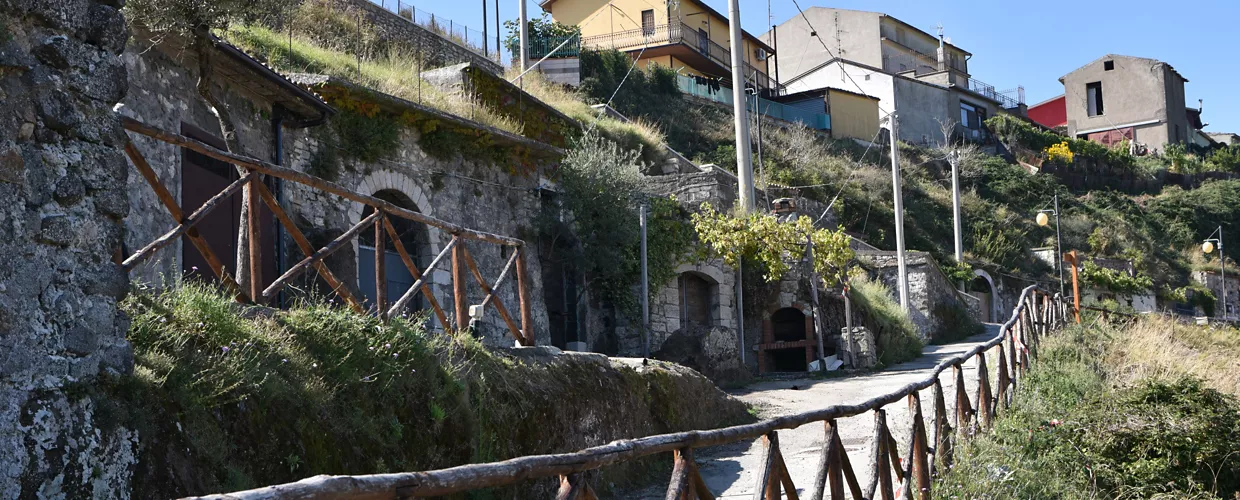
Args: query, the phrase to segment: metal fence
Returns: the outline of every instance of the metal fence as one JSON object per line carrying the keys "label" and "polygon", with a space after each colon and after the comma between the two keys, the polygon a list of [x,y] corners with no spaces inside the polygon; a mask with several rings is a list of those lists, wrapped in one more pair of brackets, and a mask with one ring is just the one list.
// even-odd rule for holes
{"label": "metal fence", "polygon": [[[832,127],[830,114],[813,112],[758,97],[757,111],[768,117],[791,122],[800,122],[811,128],[819,130],[828,130]],[[678,75],[678,86],[681,92],[701,98],[731,106],[733,102],[732,90],[724,85],[715,86],[699,83],[695,78],[683,75]]]}
{"label": "metal fence", "polygon": [[[501,50],[496,45],[496,33],[491,31],[489,25],[487,33],[471,28],[466,24],[419,8],[411,0],[369,0],[370,2],[396,14],[401,17],[453,41],[477,53],[497,62],[501,62]],[[482,23],[474,23],[476,28]]]}

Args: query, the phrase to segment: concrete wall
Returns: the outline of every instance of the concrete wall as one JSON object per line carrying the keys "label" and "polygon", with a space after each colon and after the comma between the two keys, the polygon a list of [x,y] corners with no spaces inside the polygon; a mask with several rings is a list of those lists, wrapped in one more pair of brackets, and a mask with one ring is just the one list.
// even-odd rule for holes
{"label": "concrete wall", "polygon": [[[1116,127],[1124,128],[1138,124],[1134,139],[1153,148],[1162,148],[1167,142],[1174,142],[1175,127],[1179,125],[1181,142],[1190,137],[1184,102],[1183,80],[1168,64],[1152,59],[1109,55],[1084,66],[1063,77],[1069,133],[1073,135]],[[1101,81],[1103,97],[1103,115],[1088,117],[1086,84]],[[1114,61],[1114,69],[1110,71],[1103,69],[1106,61]]]}
{"label": "concrete wall", "polygon": [[131,209],[124,192],[129,169],[121,149],[126,135],[111,108],[126,95],[126,68],[120,57],[129,35],[118,1],[63,0],[55,1],[0,1],[0,164],[0,270],[0,440],[0,490],[6,498],[127,498],[136,461],[137,433],[105,416],[98,385],[104,380],[133,371],[133,352],[125,337],[129,322],[116,306],[128,291],[128,277],[111,259],[124,237],[123,219]]}
{"label": "concrete wall", "polygon": [[[834,56],[879,68],[883,68],[883,53],[880,40],[880,13],[820,7],[814,6],[805,10],[805,16],[809,18],[810,24],[797,14],[760,37],[767,43],[784,48],[772,67],[778,66],[781,80],[785,82],[816,67],[833,58],[817,39],[810,36],[811,24]],[[788,93],[796,92],[790,89]]]}
{"label": "concrete wall", "polygon": [[[894,73],[915,70],[914,65],[926,65],[937,70],[939,41],[935,35],[910,26],[890,16],[881,16],[880,21],[880,35],[886,40],[882,40],[883,69]],[[968,74],[966,56],[963,50],[949,44],[943,46],[946,66]],[[916,68],[919,74],[920,68]]]}
{"label": "concrete wall", "polygon": [[898,77],[893,79],[895,94],[895,108],[899,116],[899,138],[903,141],[916,144],[931,145],[941,144],[944,140],[941,127],[948,120],[959,121],[959,104],[954,109],[950,107],[950,93],[947,89]]}
{"label": "concrete wall", "polygon": [[[934,260],[929,254],[914,251],[906,253],[906,266],[908,271],[909,299],[912,309],[909,316],[925,340],[933,340],[944,326],[935,311],[945,307],[961,307],[968,311],[971,302],[959,298],[954,287],[943,274]],[[857,257],[875,270],[882,281],[898,300],[898,268],[895,252],[882,251],[878,252],[858,253]]]}
{"label": "concrete wall", "polygon": [[[1227,314],[1233,317],[1240,311],[1240,278],[1228,273],[1226,283],[1226,296]],[[1222,281],[1218,272],[1207,271],[1193,271],[1192,276],[1193,280],[1204,285],[1218,297],[1222,290]],[[1222,312],[1216,303],[1215,310],[1215,314],[1219,316]]]}

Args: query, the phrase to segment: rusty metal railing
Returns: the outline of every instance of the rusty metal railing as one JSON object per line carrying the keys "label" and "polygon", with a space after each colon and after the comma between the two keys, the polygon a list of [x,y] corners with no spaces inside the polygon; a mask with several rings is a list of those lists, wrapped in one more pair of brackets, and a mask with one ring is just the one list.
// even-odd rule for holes
{"label": "rusty metal railing", "polygon": [[[1024,378],[1031,360],[1036,359],[1039,340],[1064,323],[1064,304],[1033,285],[1023,291],[1010,319],[1002,325],[999,336],[966,352],[939,363],[926,378],[859,404],[834,406],[734,427],[658,435],[619,441],[570,453],[518,457],[500,462],[465,465],[434,471],[353,476],[316,476],[292,483],[202,498],[242,500],[265,499],[389,499],[438,496],[491,487],[510,485],[530,479],[560,477],[559,499],[596,498],[592,488],[581,473],[609,465],[664,453],[673,453],[674,465],[666,499],[712,499],[692,457],[695,448],[762,438],[764,450],[754,498],[781,499],[781,489],[790,499],[798,496],[780,451],[777,431],[820,422],[824,424],[825,441],[813,485],[807,489],[813,499],[821,500],[828,491],[831,499],[854,498],[895,498],[895,482],[923,499],[931,498],[931,477],[949,468],[955,442],[989,428],[997,414],[1007,408],[1018,381]],[[837,419],[860,415],[873,411],[875,421],[870,480],[863,490],[840,437]],[[906,398],[912,417],[907,459],[901,461],[883,407]],[[945,407],[947,394],[938,377],[950,367],[954,375],[955,413],[950,415]],[[977,396],[971,398],[964,381],[964,364],[976,356],[978,376]],[[931,389],[934,410],[929,419],[922,415],[920,391]],[[996,384],[992,387],[986,357],[993,350],[998,367]],[[928,428],[934,429],[932,442]]]}

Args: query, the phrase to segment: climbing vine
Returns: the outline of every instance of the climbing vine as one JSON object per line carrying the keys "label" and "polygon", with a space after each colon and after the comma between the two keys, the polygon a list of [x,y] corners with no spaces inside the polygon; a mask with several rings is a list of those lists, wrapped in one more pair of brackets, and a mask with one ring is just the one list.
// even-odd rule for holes
{"label": "climbing vine", "polygon": [[1154,285],[1151,278],[1141,274],[1131,275],[1125,272],[1102,267],[1091,261],[1084,264],[1081,275],[1082,281],[1115,293],[1128,294],[1133,294],[1148,290]]}
{"label": "climbing vine", "polygon": [[841,228],[835,231],[815,227],[812,218],[803,216],[790,221],[782,221],[770,214],[756,213],[741,217],[718,212],[707,202],[701,206],[701,212],[693,215],[692,220],[699,239],[730,266],[736,266],[741,258],[752,258],[766,267],[765,279],[772,282],[780,279],[789,269],[789,260],[799,260],[804,253],[807,240],[813,242],[813,268],[830,287],[844,278],[846,264],[855,256],[849,245],[848,237]]}

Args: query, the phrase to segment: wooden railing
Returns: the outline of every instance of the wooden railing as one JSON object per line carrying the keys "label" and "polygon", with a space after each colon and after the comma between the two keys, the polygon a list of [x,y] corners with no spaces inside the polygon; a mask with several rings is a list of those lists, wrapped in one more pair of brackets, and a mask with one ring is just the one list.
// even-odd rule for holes
{"label": "wooden railing", "polygon": [[[292,483],[203,498],[242,500],[271,499],[385,499],[434,497],[484,488],[511,485],[528,479],[560,477],[559,499],[597,498],[582,472],[613,464],[671,452],[675,461],[666,499],[712,499],[693,459],[693,449],[761,438],[764,448],[754,499],[780,499],[782,491],[790,500],[799,496],[781,454],[777,431],[822,421],[826,438],[813,484],[807,489],[813,499],[822,500],[828,490],[832,499],[843,499],[846,491],[852,499],[895,498],[894,483],[901,483],[904,492],[915,491],[919,499],[931,498],[931,478],[950,467],[955,441],[989,428],[997,414],[1006,409],[1031,360],[1036,358],[1039,339],[1063,324],[1065,308],[1047,293],[1033,286],[1024,289],[1010,319],[1002,325],[999,336],[966,352],[939,363],[928,377],[887,394],[853,405],[838,405],[749,424],[710,430],[673,433],[619,441],[570,453],[518,457],[500,462],[464,465],[435,471],[354,476],[316,476]],[[840,437],[837,419],[860,415],[873,411],[875,421],[872,451],[868,464],[873,474],[863,490]],[[912,417],[907,460],[900,459],[883,407],[906,398]],[[938,377],[950,367],[954,375],[955,415],[949,415],[946,408],[946,392]],[[964,363],[977,357],[978,386],[975,398],[971,398],[964,381]],[[922,415],[920,391],[931,389],[934,409],[929,421]],[[997,351],[997,381],[992,388],[986,357],[991,350]],[[932,442],[927,428],[934,429]]]}
{"label": "wooden railing", "polygon": [[[137,170],[146,180],[177,225],[133,254],[123,258],[121,265],[127,272],[184,236],[199,251],[215,276],[243,302],[266,303],[297,277],[313,268],[344,302],[359,313],[372,312],[385,320],[402,312],[417,294],[422,294],[444,329],[465,328],[469,321],[466,272],[470,273],[486,295],[482,302],[483,310],[491,304],[506,324],[513,337],[523,345],[534,345],[534,336],[524,242],[519,239],[479,231],[409,210],[372,196],[357,193],[324,179],[257,159],[221,150],[196,140],[150,126],[128,117],[121,117],[126,130],[199,153],[239,167],[242,175],[187,216],[135,145],[129,141],[124,149]],[[373,208],[373,212],[323,247],[315,250],[261,179],[265,175],[297,183]],[[369,311],[329,269],[323,259],[349,244],[358,234],[369,228],[373,229],[376,249],[385,249],[385,238],[390,238],[402,262],[416,281],[401,297],[389,302],[385,287],[385,251],[375,251],[375,301]],[[245,201],[249,216],[245,222],[249,230],[248,258],[252,279],[244,288],[228,273],[223,263],[195,228],[206,216],[248,185],[249,193]],[[262,266],[258,209],[260,201],[269,209],[305,257],[287,269],[267,287],[262,288]],[[451,235],[451,240],[425,269],[419,269],[400,240],[390,217],[398,217],[437,228]],[[485,280],[467,247],[471,240],[514,248],[505,267],[492,285]],[[455,317],[450,321],[427,284],[427,277],[446,257],[450,258]],[[520,312],[520,328],[495,292],[503,285],[515,266]]]}

